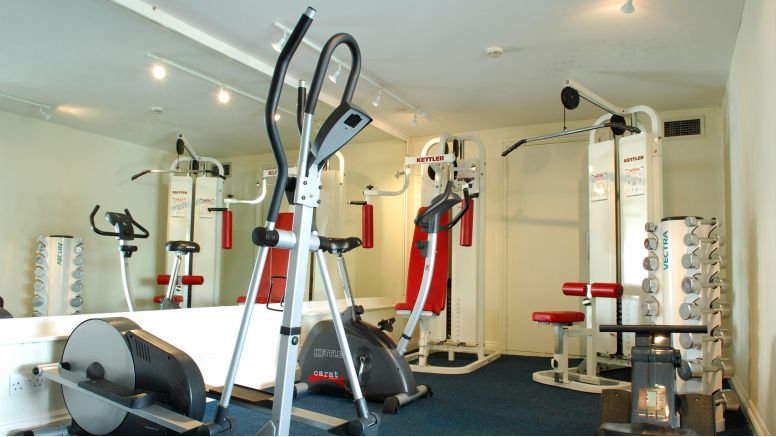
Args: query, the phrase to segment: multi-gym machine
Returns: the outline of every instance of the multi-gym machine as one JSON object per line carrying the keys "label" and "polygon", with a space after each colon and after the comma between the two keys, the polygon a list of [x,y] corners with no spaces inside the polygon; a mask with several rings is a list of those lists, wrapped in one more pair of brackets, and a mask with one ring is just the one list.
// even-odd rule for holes
{"label": "multi-gym machine", "polygon": [[[588,239],[589,283],[585,291],[573,295],[580,296],[588,314],[576,312],[571,319],[557,311],[541,311],[533,316],[534,321],[556,325],[556,346],[551,370],[534,373],[534,381],[576,390],[598,392],[614,381],[606,381],[598,376],[599,371],[610,366],[627,366],[631,364],[627,356],[633,344],[633,337],[619,332],[615,336],[597,331],[599,323],[638,324],[645,322],[640,305],[641,287],[646,275],[640,266],[647,252],[642,243],[644,224],[662,216],[662,184],[661,145],[663,124],[659,116],[652,108],[642,105],[625,108],[615,105],[573,80],[567,80],[561,94],[564,110],[574,110],[583,99],[606,111],[592,126],[569,130],[565,128],[559,132],[520,140],[502,152],[503,157],[527,143],[585,132],[589,132],[588,158],[588,204],[589,224]],[[587,348],[584,362],[576,369],[564,368],[558,364],[569,358],[563,338],[570,335],[586,338]],[[609,299],[599,299],[590,293],[590,288],[597,283],[623,287],[619,298],[610,293],[602,293]],[[611,138],[601,139],[596,133],[608,130]],[[639,114],[649,119],[648,131],[643,125]],[[572,328],[573,323],[586,322],[585,328]]]}
{"label": "multi-gym machine", "polygon": [[[154,173],[169,174],[167,217],[167,241],[189,241],[196,242],[200,248],[195,257],[189,252],[181,259],[176,251],[169,252],[167,258],[168,269],[172,269],[176,262],[186,276],[202,277],[202,284],[172,284],[177,288],[187,285],[187,292],[183,297],[183,306],[188,307],[201,307],[217,305],[220,293],[220,253],[222,246],[222,217],[218,212],[224,203],[223,194],[223,183],[225,178],[223,165],[215,158],[199,155],[183,134],[179,134],[176,140],[177,157],[167,169],[147,169],[132,176],[132,182],[145,175]],[[171,286],[161,274],[156,280],[160,285]],[[196,293],[192,293],[192,285],[200,285]]]}
{"label": "multi-gym machine", "polygon": [[[449,374],[462,374],[471,372],[500,357],[499,351],[486,350],[484,338],[484,234],[485,212],[485,147],[479,137],[444,134],[428,141],[421,150],[420,156],[405,157],[405,167],[395,175],[404,179],[403,187],[394,191],[377,190],[371,186],[364,191],[366,202],[350,202],[361,205],[365,247],[372,247],[373,207],[369,198],[400,195],[408,190],[412,166],[419,167],[421,205],[426,204],[444,192],[450,182],[453,191],[461,196],[466,190],[471,198],[470,209],[459,225],[460,240],[457,245],[445,236],[435,275],[444,274],[445,279],[436,279],[426,297],[419,293],[423,274],[423,257],[411,257],[407,283],[407,302],[396,304],[397,315],[410,318],[408,325],[414,327],[413,319],[419,319],[419,350],[406,356],[410,362],[418,361],[411,365],[412,371]],[[454,361],[456,353],[475,354],[475,360],[460,366],[438,366],[429,364],[428,357],[435,352],[447,352],[449,361]],[[409,341],[403,338],[400,342],[405,350]],[[466,153],[474,150],[466,145],[475,145],[475,153]],[[420,304],[420,310],[415,312],[416,304]],[[416,231],[422,244],[423,236]],[[453,208],[454,215],[460,210]]]}

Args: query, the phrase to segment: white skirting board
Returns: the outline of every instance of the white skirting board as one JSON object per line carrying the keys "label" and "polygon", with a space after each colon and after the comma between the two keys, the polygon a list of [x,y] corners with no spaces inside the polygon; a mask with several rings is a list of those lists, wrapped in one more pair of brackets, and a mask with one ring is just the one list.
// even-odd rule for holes
{"label": "white skirting board", "polygon": [[730,381],[733,388],[739,398],[741,407],[749,420],[753,428],[752,430],[755,435],[767,436],[768,435],[773,435],[773,431],[768,429],[765,423],[751,400],[748,392],[746,392],[742,389],[743,385],[737,377],[733,377]]}

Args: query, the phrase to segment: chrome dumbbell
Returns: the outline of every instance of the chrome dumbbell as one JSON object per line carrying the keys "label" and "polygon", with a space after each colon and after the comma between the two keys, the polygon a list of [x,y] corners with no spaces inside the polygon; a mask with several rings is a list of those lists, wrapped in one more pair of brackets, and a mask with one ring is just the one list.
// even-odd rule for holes
{"label": "chrome dumbbell", "polygon": [[735,366],[730,358],[724,358],[720,357],[712,360],[711,365],[713,371],[721,371],[723,378],[732,378],[735,374]]}
{"label": "chrome dumbbell", "polygon": [[717,277],[713,278],[708,282],[703,282],[697,276],[684,277],[681,283],[682,290],[687,294],[699,293],[703,289],[718,289],[723,290],[728,286],[723,279]]}
{"label": "chrome dumbbell", "polygon": [[704,370],[703,365],[700,359],[696,359],[694,360],[682,360],[681,364],[677,372],[679,376],[682,380],[688,381],[694,378],[702,378]]}
{"label": "chrome dumbbell", "polygon": [[650,254],[646,257],[645,257],[642,264],[644,269],[650,271],[657,271],[660,264],[659,260],[657,256],[653,254]]}
{"label": "chrome dumbbell", "polygon": [[707,237],[702,237],[692,233],[686,233],[683,238],[685,246],[697,246],[702,243],[712,243],[710,244],[718,243],[721,245],[723,244],[723,240],[721,236],[717,234]]}
{"label": "chrome dumbbell", "polygon": [[688,253],[683,255],[681,260],[682,266],[686,269],[698,269],[702,265],[718,265],[716,264],[724,265],[725,261],[725,257],[717,254],[712,254],[707,258],[703,258],[700,256],[693,253]]}
{"label": "chrome dumbbell", "polygon": [[651,316],[655,316],[659,315],[660,311],[660,307],[658,302],[654,300],[642,300],[640,303],[640,309],[642,316],[648,317]]}
{"label": "chrome dumbbell", "polygon": [[732,410],[736,411],[740,409],[740,401],[738,396],[733,390],[729,389],[723,389],[716,391],[713,395],[714,404],[718,406],[722,405],[728,411]]}
{"label": "chrome dumbbell", "polygon": [[684,222],[687,227],[696,227],[700,225],[708,225],[713,226],[717,225],[718,221],[715,217],[705,220],[700,217],[694,217],[690,216],[685,218]]}
{"label": "chrome dumbbell", "polygon": [[642,290],[646,293],[657,293],[659,290],[659,279],[652,277],[647,277],[642,280]]}
{"label": "chrome dumbbell", "polygon": [[644,248],[648,250],[653,251],[657,249],[659,244],[658,239],[652,236],[648,236],[644,241]]}

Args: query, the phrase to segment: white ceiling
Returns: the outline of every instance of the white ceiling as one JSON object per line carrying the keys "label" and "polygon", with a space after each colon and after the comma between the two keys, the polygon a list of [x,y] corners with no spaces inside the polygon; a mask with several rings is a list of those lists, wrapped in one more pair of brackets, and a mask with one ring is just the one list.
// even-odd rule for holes
{"label": "white ceiling", "polygon": [[[307,37],[320,45],[335,32],[350,32],[359,42],[364,61],[362,71],[418,108],[430,112],[432,119],[410,127],[411,111],[385,94],[378,109],[370,104],[377,88],[361,80],[355,100],[377,119],[405,137],[557,121],[562,116],[558,97],[563,79],[574,78],[618,105],[646,104],[664,110],[720,105],[743,6],[743,0],[635,0],[636,12],[627,16],[618,10],[624,0],[398,0],[378,2],[358,0],[212,1],[166,0],[153,3],[162,10],[271,65],[278,55],[268,45],[282,35],[271,23],[276,22],[292,27],[308,3],[319,11]],[[150,146],[171,150],[175,133],[183,130],[202,153],[223,156],[266,152],[267,142],[261,117],[263,105],[235,95],[227,106],[215,103],[215,86],[171,68],[164,82],[150,79],[148,52],[161,55],[264,98],[270,78],[105,0],[3,0],[0,34],[0,91],[57,107],[50,121]],[[303,45],[292,63],[290,74],[310,79],[318,55]],[[38,117],[38,110],[0,97],[0,110]],[[291,116],[284,116],[280,123],[287,147],[293,147],[297,130]],[[390,138],[374,127],[359,137],[358,141],[375,141]],[[295,111],[295,91],[286,86],[281,107]],[[493,45],[505,48],[504,56],[490,60],[483,49]],[[344,82],[345,73],[337,85],[326,82],[323,93],[337,96]],[[572,118],[593,117],[598,111],[589,107],[568,115]],[[166,112],[159,116],[148,113],[148,106],[163,106]],[[322,120],[330,108],[320,104],[316,119]],[[336,56],[348,59],[343,49]]]}

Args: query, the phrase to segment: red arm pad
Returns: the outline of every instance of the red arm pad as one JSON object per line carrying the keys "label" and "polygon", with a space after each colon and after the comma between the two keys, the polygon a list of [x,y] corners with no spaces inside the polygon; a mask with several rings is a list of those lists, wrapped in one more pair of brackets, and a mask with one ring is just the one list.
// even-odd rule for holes
{"label": "red arm pad", "polygon": [[222,222],[222,249],[232,249],[232,223],[233,215],[232,211],[226,210],[228,211],[223,211]]}
{"label": "red arm pad", "polygon": [[202,276],[193,275],[191,276],[180,276],[182,285],[202,285],[204,282],[204,277]]}
{"label": "red arm pad", "polygon": [[569,296],[574,296],[585,297],[587,293],[587,283],[571,282],[567,282],[563,284],[562,289],[563,294]]}
{"label": "red arm pad", "polygon": [[[470,199],[470,205],[469,209],[462,218],[460,224],[460,240],[459,242],[460,246],[469,247],[472,245],[473,234],[473,230],[474,212],[475,203],[474,199]],[[465,200],[463,200],[461,206],[463,208],[465,204]]]}
{"label": "red arm pad", "polygon": [[611,283],[591,283],[591,297],[612,298],[617,299],[621,298],[623,292],[623,288],[621,284]]}
{"label": "red arm pad", "polygon": [[[204,282],[204,278],[201,276],[180,276],[180,281],[182,285],[202,285]],[[168,285],[170,280],[170,275],[157,275],[157,285]]]}
{"label": "red arm pad", "polygon": [[369,204],[363,204],[362,207],[362,248],[374,248],[374,241],[373,228],[374,224],[373,211],[373,205]]}

